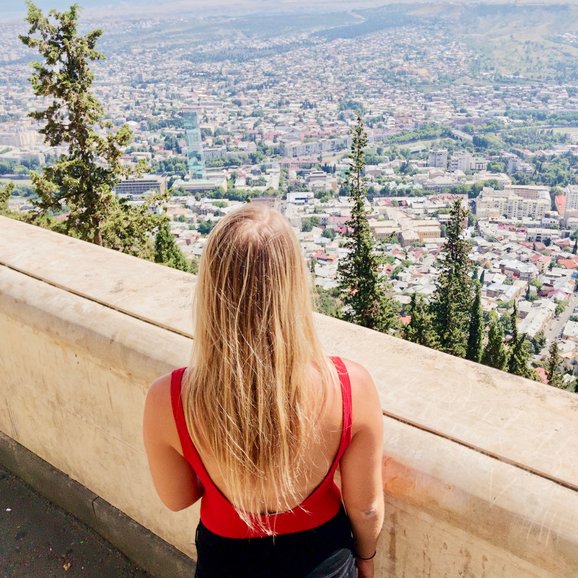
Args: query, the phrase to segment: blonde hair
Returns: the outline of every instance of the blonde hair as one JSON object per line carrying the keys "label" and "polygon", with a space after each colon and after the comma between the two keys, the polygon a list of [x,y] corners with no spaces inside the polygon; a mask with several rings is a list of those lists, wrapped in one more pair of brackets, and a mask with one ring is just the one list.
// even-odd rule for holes
{"label": "blonde hair", "polygon": [[[336,371],[322,351],[314,329],[308,271],[298,242],[288,222],[279,212],[256,204],[248,204],[221,219],[210,234],[201,259],[196,290],[194,343],[190,369],[183,385],[183,400],[188,428],[195,445],[210,454],[218,465],[224,490],[240,516],[249,527],[274,535],[274,527],[259,515],[271,499],[277,504],[276,512],[288,510],[302,497],[300,490],[308,474],[306,455],[308,443],[315,438],[315,425],[323,406],[328,386],[336,381]],[[320,379],[312,384],[311,368],[317,369]]]}

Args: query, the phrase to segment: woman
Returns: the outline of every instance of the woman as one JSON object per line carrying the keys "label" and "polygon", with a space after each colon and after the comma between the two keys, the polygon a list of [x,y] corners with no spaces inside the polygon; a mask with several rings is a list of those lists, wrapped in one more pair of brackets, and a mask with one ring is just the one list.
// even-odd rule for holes
{"label": "woman", "polygon": [[[314,330],[307,271],[298,241],[285,218],[276,211],[250,203],[221,219],[210,235],[201,260],[196,291],[194,344],[191,365],[157,379],[148,392],[144,420],[144,439],[153,480],[159,496],[168,508],[177,512],[201,499],[201,519],[197,531],[197,578],[258,577],[284,578],[355,577],[371,578],[377,539],[383,521],[382,464],[382,417],[376,389],[367,371],[357,363],[324,356]],[[332,479],[339,465],[342,491]]]}

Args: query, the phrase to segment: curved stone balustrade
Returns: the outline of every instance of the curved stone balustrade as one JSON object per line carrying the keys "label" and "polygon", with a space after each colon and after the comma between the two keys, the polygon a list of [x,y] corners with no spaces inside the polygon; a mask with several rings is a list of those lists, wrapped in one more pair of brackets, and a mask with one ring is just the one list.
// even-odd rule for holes
{"label": "curved stone balustrade", "polygon": [[[385,425],[384,452],[386,520],[377,561],[378,577],[569,578],[578,575],[578,396],[319,315],[317,327],[327,351],[357,360],[369,368],[379,388]],[[175,514],[165,509],[156,497],[148,474],[141,438],[141,419],[146,387],[155,377],[187,363],[191,336],[191,298],[195,284],[192,276],[18,222],[0,217],[0,430],[193,558],[197,508]]]}

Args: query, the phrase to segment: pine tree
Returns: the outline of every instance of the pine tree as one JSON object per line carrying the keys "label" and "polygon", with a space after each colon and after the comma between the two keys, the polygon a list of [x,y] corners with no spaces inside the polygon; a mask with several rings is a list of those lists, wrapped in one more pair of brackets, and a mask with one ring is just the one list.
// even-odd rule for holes
{"label": "pine tree", "polygon": [[415,293],[411,295],[410,309],[409,313],[411,317],[410,323],[404,327],[403,335],[406,340],[435,349],[440,345],[433,327],[431,316],[422,296]]}
{"label": "pine tree", "polygon": [[479,363],[482,357],[483,347],[484,328],[483,321],[483,314],[481,302],[481,289],[480,285],[477,281],[475,284],[475,298],[472,304],[470,316],[468,343],[466,357],[469,360],[474,361]]}
{"label": "pine tree", "polygon": [[560,388],[563,388],[563,383],[561,367],[562,367],[562,360],[560,355],[558,345],[555,340],[549,348],[549,356],[546,368],[547,377],[549,385]]}
{"label": "pine tree", "polygon": [[[152,257],[152,233],[158,226],[160,217],[148,209],[160,201],[158,196],[149,197],[143,207],[136,207],[116,197],[113,189],[122,179],[141,172],[145,168],[142,164],[132,168],[123,165],[121,161],[124,149],[133,137],[126,124],[115,132],[111,131],[111,123],[104,121],[104,113],[102,105],[92,92],[93,74],[89,64],[105,57],[94,48],[103,31],[95,29],[82,36],[78,32],[78,5],[73,5],[63,13],[52,10],[46,15],[29,0],[27,20],[29,27],[28,34],[19,36],[25,45],[38,51],[43,61],[33,63],[32,86],[35,95],[52,100],[46,109],[30,113],[31,117],[45,124],[40,131],[49,146],[66,146],[68,152],[54,163],[31,176],[39,198],[34,202],[36,209],[30,216],[30,220],[39,224],[48,223],[52,228],[84,240],[145,257]],[[60,223],[51,218],[56,213],[64,213],[64,220]]]}
{"label": "pine tree", "polygon": [[511,343],[508,368],[509,373],[532,379],[534,378],[534,371],[529,366],[529,352],[526,346],[526,335],[522,333],[516,340]]}
{"label": "pine tree", "polygon": [[510,348],[508,364],[508,371],[509,373],[531,379],[535,378],[535,373],[529,365],[530,355],[529,349],[526,345],[526,334],[518,334],[517,321],[517,306],[515,302],[511,316],[512,330],[512,339],[510,343]]}
{"label": "pine tree", "polygon": [[485,365],[498,369],[503,370],[507,369],[508,360],[508,356],[504,340],[504,335],[503,328],[495,312],[490,312],[489,323],[488,340],[486,346],[483,351],[481,362]]}
{"label": "pine tree", "polygon": [[512,343],[515,343],[518,339],[518,330],[517,326],[518,312],[517,304],[514,300],[512,311],[510,315],[510,322],[512,337]]}
{"label": "pine tree", "polygon": [[168,220],[164,220],[159,227],[155,241],[155,253],[154,258],[155,262],[166,265],[173,268],[189,272],[190,267],[180,249],[176,243],[175,239],[171,231]]}
{"label": "pine tree", "polygon": [[461,201],[457,199],[452,206],[450,213],[451,218],[447,226],[446,241],[437,264],[439,273],[431,305],[435,329],[439,339],[441,350],[459,357],[465,357],[467,349],[470,321],[470,310],[474,295],[473,282],[471,276],[473,265],[469,257],[470,245],[462,236],[464,228],[464,222],[467,216],[467,210],[462,207]]}
{"label": "pine tree", "polygon": [[348,251],[347,256],[340,261],[338,271],[339,284],[344,305],[344,319],[365,327],[382,331],[388,331],[397,325],[397,315],[392,301],[388,296],[388,286],[379,271],[379,259],[375,252],[375,242],[369,227],[365,206],[366,196],[366,181],[363,173],[365,166],[365,149],[367,145],[367,138],[361,117],[358,117],[353,134],[349,169],[347,173],[346,186],[353,202],[350,220],[346,224],[348,229],[345,246]]}

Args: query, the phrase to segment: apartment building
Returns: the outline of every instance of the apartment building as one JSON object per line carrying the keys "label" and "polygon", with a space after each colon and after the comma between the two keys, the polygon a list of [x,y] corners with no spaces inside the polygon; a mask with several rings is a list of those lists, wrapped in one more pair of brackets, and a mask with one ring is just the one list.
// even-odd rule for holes
{"label": "apartment building", "polygon": [[540,186],[515,186],[511,185],[501,190],[496,190],[490,187],[485,187],[480,194],[476,201],[476,215],[482,219],[488,219],[504,217],[514,220],[529,218],[536,220],[542,220],[551,207],[551,203],[548,189]]}

